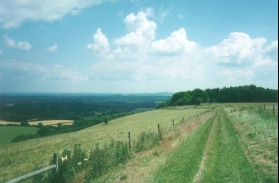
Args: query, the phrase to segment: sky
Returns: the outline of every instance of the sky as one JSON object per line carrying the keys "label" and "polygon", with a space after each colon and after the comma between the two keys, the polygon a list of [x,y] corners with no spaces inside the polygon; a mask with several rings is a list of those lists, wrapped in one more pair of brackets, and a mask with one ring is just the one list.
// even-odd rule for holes
{"label": "sky", "polygon": [[278,89],[278,0],[272,0],[156,0],[15,0],[11,1],[0,0],[0,92],[27,92],[90,93],[143,93],[188,91],[197,88],[201,89],[248,85],[253,84],[259,87]]}

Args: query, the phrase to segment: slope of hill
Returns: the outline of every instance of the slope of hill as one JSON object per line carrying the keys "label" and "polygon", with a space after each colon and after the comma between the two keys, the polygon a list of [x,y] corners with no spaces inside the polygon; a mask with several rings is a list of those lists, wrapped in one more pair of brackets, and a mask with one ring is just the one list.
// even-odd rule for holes
{"label": "slope of hill", "polygon": [[173,120],[176,122],[181,121],[183,117],[185,119],[196,116],[202,112],[209,110],[207,109],[192,108],[176,109],[168,110],[170,109],[155,110],[128,116],[111,121],[107,125],[101,124],[76,132],[37,139],[30,140],[17,143],[13,143],[8,145],[3,145],[0,150],[0,156],[2,157],[0,160],[0,183],[17,177],[43,167],[48,166],[54,152],[62,153],[63,150],[68,149],[73,149],[75,144],[81,144],[82,148],[87,150],[88,152],[98,144],[103,145],[110,142],[112,140],[117,140],[128,141],[128,132],[131,132],[131,141],[135,141],[142,132],[157,132],[157,125],[160,124],[163,129],[172,128]]}

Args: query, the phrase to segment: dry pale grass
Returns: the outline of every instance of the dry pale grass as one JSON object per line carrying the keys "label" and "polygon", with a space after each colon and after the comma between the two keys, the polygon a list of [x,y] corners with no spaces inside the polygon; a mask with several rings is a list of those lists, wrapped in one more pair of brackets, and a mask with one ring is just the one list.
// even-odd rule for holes
{"label": "dry pale grass", "polygon": [[28,122],[30,125],[34,125],[36,126],[40,123],[41,123],[45,126],[50,125],[58,125],[60,123],[63,125],[72,125],[74,121],[75,120],[44,120],[40,121],[36,121]]}
{"label": "dry pale grass", "polygon": [[128,132],[131,132],[131,140],[136,141],[138,136],[143,132],[157,132],[157,125],[160,124],[161,128],[165,129],[172,128],[172,120],[174,120],[176,124],[181,122],[182,118],[187,119],[195,117],[208,109],[194,109],[172,110],[168,110],[157,110],[140,113],[109,121],[108,125],[101,124],[76,132],[47,137],[25,141],[2,146],[0,150],[0,183],[34,171],[38,165],[47,165],[51,160],[54,152],[62,153],[63,150],[68,149],[72,150],[75,144],[81,144],[82,148],[88,151],[99,143],[102,147],[105,143],[110,143],[111,140],[115,140],[128,141]]}
{"label": "dry pale grass", "polygon": [[152,182],[152,172],[156,171],[156,169],[163,165],[166,159],[174,149],[176,149],[185,139],[188,135],[198,127],[201,123],[205,122],[208,118],[212,116],[211,112],[204,115],[187,120],[165,130],[163,135],[163,139],[160,144],[160,146],[154,148],[148,151],[145,151],[134,155],[132,159],[124,166],[119,168],[96,180],[90,181],[96,183],[102,182],[111,183],[133,183],[148,182]]}
{"label": "dry pale grass", "polygon": [[4,121],[0,121],[0,125],[7,125],[8,124],[19,125],[22,123],[18,122],[14,122]]}

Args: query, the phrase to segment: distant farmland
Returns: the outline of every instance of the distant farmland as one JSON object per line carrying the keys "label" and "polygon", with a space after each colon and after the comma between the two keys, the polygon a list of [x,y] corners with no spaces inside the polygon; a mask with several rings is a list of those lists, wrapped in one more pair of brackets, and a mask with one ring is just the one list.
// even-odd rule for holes
{"label": "distant farmland", "polygon": [[63,125],[72,125],[74,121],[72,120],[44,120],[42,121],[37,121],[27,122],[31,125],[39,125],[37,124],[41,123],[45,126],[50,125],[54,126],[60,123]]}
{"label": "distant farmland", "polygon": [[4,121],[0,121],[0,125],[5,125],[9,124],[16,125],[20,125],[20,122],[14,122]]}
{"label": "distant farmland", "polygon": [[21,134],[36,134],[38,128],[34,127],[30,127],[14,126],[0,126],[0,145],[10,144],[12,139]]}

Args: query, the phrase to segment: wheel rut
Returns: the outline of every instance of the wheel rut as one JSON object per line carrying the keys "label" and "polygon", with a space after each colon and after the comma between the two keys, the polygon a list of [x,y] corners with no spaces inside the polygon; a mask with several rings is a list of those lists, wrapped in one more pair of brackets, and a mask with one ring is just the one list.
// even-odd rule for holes
{"label": "wheel rut", "polygon": [[212,128],[209,134],[206,145],[204,149],[204,150],[201,162],[199,166],[199,170],[198,171],[194,177],[193,181],[191,182],[196,183],[200,182],[200,179],[205,168],[205,163],[208,157],[208,153],[210,146],[212,137],[216,127],[217,122],[221,119],[220,118],[221,114],[220,115],[220,110],[218,110],[218,114],[215,118],[213,122]]}

